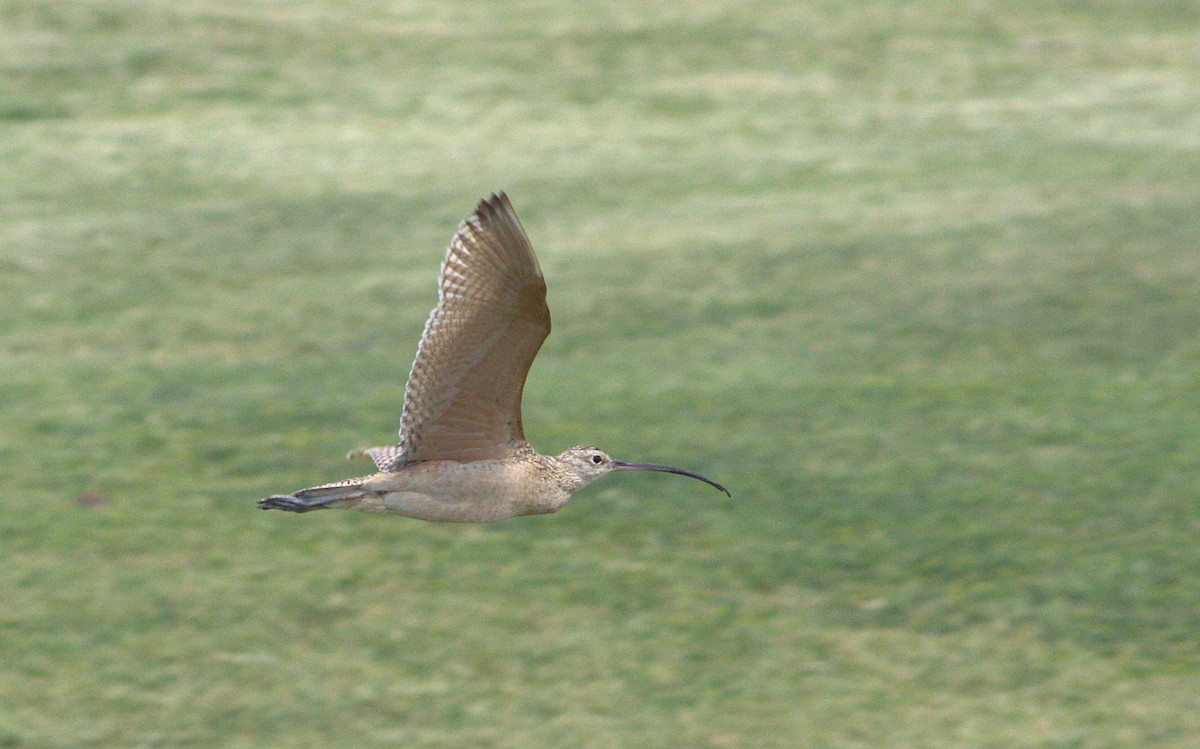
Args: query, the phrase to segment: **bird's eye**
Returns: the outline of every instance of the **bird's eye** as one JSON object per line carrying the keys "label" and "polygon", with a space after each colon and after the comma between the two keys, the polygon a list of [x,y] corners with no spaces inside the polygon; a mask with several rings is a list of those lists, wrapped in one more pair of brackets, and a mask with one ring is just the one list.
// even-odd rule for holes
{"label": "bird's eye", "polygon": [[598,465],[602,463],[603,459],[601,455],[597,454],[591,455],[591,462]]}

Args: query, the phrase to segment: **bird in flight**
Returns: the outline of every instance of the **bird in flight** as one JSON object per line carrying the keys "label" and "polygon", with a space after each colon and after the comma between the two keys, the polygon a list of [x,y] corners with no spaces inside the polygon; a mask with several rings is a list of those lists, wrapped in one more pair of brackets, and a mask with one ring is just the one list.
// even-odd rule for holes
{"label": "bird in flight", "polygon": [[635,470],[674,473],[703,481],[729,495],[724,486],[696,473],[665,465],[617,460],[594,446],[574,446],[555,456],[540,456],[525,439],[521,416],[522,391],[530,366],[551,328],[545,282],[538,260],[507,196],[502,192],[479,202],[476,211],[459,226],[441,267],[438,303],[426,323],[406,387],[398,444],[353,451],[349,457],[370,457],[378,472],[259,500],[258,507],[302,513],[318,509],[343,509],[396,514],[428,521],[485,523],[519,516],[554,513],[588,483],[612,471]]}

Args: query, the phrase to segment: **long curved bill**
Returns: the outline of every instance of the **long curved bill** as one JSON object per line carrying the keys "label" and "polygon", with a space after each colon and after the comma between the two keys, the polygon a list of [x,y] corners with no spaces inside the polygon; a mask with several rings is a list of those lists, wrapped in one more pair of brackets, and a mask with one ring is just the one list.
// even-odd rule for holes
{"label": "long curved bill", "polygon": [[612,464],[615,469],[624,470],[642,470],[672,473],[689,477],[705,482],[731,497],[731,493],[722,485],[699,474],[675,467],[658,464],[613,460]]}

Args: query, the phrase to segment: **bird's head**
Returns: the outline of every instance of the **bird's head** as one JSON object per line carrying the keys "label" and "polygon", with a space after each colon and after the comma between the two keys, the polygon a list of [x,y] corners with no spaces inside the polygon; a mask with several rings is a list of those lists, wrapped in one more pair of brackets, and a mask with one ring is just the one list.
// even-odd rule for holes
{"label": "bird's head", "polygon": [[590,446],[574,446],[564,451],[555,458],[556,462],[566,470],[575,485],[573,491],[610,472],[620,470],[638,470],[664,472],[687,476],[704,482],[731,496],[725,487],[701,475],[682,469],[664,465],[616,460],[598,448]]}

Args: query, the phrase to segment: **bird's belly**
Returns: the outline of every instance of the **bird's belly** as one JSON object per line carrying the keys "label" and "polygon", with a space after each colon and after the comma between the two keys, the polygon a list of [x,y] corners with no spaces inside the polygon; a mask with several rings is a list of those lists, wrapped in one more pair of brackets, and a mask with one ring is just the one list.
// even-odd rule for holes
{"label": "bird's belly", "polygon": [[466,501],[462,498],[439,496],[413,491],[393,491],[378,495],[373,499],[377,506],[360,508],[369,511],[395,513],[421,520],[437,522],[468,522],[483,523],[499,521],[523,514],[516,503],[494,496],[486,503]]}
{"label": "bird's belly", "polygon": [[394,473],[379,474],[376,479],[363,486],[372,492],[360,500],[354,509],[370,512],[394,513],[425,521],[489,523],[523,515],[547,512],[530,499],[539,492],[530,492],[528,478],[515,474],[513,466],[476,463],[459,464],[441,461],[415,465]]}

